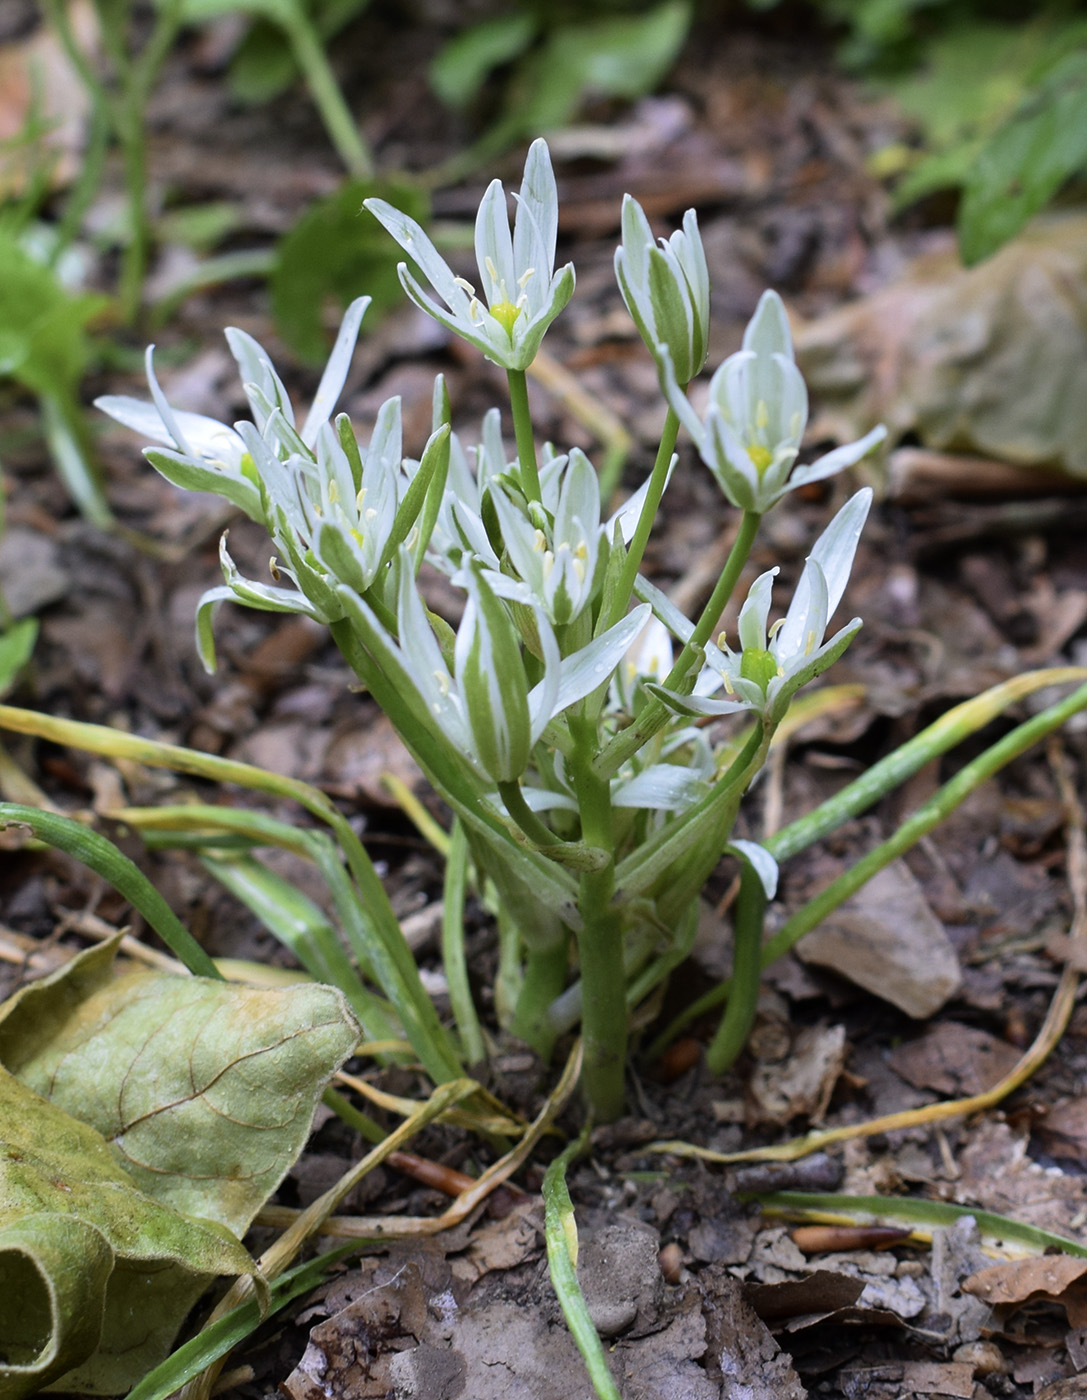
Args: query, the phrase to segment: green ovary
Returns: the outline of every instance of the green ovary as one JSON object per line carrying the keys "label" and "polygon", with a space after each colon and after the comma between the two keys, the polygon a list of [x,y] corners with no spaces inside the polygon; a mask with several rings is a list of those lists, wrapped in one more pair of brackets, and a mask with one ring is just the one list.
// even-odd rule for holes
{"label": "green ovary", "polygon": [[490,313],[503,327],[512,340],[513,325],[521,313],[521,308],[515,305],[506,299],[490,307]]}
{"label": "green ovary", "polygon": [[740,674],[742,678],[756,683],[764,693],[770,681],[778,675],[779,671],[778,663],[770,651],[763,649],[745,649],[741,655]]}
{"label": "green ovary", "polygon": [[773,453],[765,446],[758,444],[750,444],[747,449],[748,455],[761,476],[773,460]]}

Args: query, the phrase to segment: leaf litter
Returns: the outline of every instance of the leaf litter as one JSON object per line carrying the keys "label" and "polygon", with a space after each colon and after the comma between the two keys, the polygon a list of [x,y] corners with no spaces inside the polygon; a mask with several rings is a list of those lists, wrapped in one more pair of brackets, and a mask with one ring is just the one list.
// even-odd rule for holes
{"label": "leaf litter", "polygon": [[[915,1242],[805,1255],[788,1232],[735,1200],[740,1175],[643,1152],[650,1139],[680,1136],[727,1152],[780,1138],[807,1124],[831,1126],[988,1088],[1041,1020],[1067,952],[1060,798],[1042,760],[1022,761],[843,917],[873,969],[863,979],[839,923],[838,944],[776,969],[760,1023],[762,1052],[722,1084],[707,1083],[696,1064],[668,1085],[640,1077],[638,1111],[649,1128],[595,1140],[593,1160],[570,1177],[584,1238],[583,1284],[614,1344],[614,1369],[625,1396],[985,1395],[1074,1394],[1087,1354],[1066,1304],[1052,1258],[995,1264],[967,1222],[933,1231],[931,1254]],[[863,160],[883,118],[798,45],[756,33],[713,43],[699,64],[681,67],[669,96],[634,107],[640,141],[602,143],[612,128],[597,124],[566,154],[563,237],[578,240],[579,293],[564,327],[581,385],[637,425],[648,372],[629,332],[600,313],[620,192],[629,188],[663,225],[700,203],[725,340],[771,281],[806,319],[800,336],[827,367],[821,402],[831,437],[849,413],[888,418],[962,475],[963,453],[1079,471],[1075,358],[1050,345],[1074,378],[1054,380],[1024,424],[1008,419],[1023,398],[1003,388],[983,354],[973,370],[961,345],[939,354],[939,301],[986,311],[983,339],[1015,347],[999,371],[1014,385],[1031,361],[1033,307],[1010,293],[1023,269],[986,265],[958,281],[907,260],[932,238],[890,228]],[[198,671],[191,645],[192,596],[215,574],[214,541],[222,520],[171,493],[108,428],[102,436],[119,511],[177,547],[156,566],[72,521],[33,447],[7,454],[11,523],[52,544],[11,564],[34,579],[45,624],[32,703],[38,707],[240,757],[247,753],[322,784],[351,806],[405,902],[435,897],[441,874],[377,786],[385,740],[347,690],[347,672],[325,647],[252,614],[223,617],[224,675],[211,683]],[[862,548],[853,605],[867,625],[842,677],[866,688],[845,729],[823,721],[800,733],[781,781],[783,810],[803,811],[868,761],[882,735],[908,732],[952,700],[1082,642],[1087,571],[1066,499],[1042,516],[1013,499],[997,513],[929,499],[920,510],[892,506]],[[239,1395],[424,1394],[581,1395],[585,1379],[546,1283],[532,1166],[513,1210],[429,1241],[385,1246],[242,1349]],[[1087,1062],[1087,1021],[1079,1008],[1052,1060],[1000,1111],[962,1122],[902,1128],[839,1148],[848,1190],[912,1188],[1083,1239],[1087,1214],[1076,1090]],[[258,119],[236,129],[193,97],[193,75],[174,63],[157,101],[186,120],[155,138],[163,169],[189,187],[238,199],[251,229],[279,228],[334,176],[317,161],[255,188],[247,173],[263,140]],[[21,857],[3,872],[13,958],[48,940],[62,904],[120,924],[128,913],[61,857]],[[666,503],[665,531],[650,562],[663,584],[698,597],[702,561],[728,527],[724,511],[703,478],[679,475]],[[268,939],[181,856],[153,856],[161,886],[216,953],[270,955]],[[398,358],[419,352],[419,326],[394,317],[363,352],[349,410],[405,382]],[[82,808],[102,783],[83,758],[12,744],[17,758],[63,808]],[[829,852],[793,866],[787,896],[794,905],[891,827],[891,813],[845,827]],[[235,290],[189,299],[169,335],[212,347],[226,318],[244,324],[262,311]],[[1083,286],[1066,227],[1026,275],[1075,340],[1061,288]],[[394,1219],[440,1211],[434,1194],[385,1167],[366,1208]],[[184,799],[192,784],[129,764],[118,779],[130,803]],[[485,404],[490,370],[475,360],[445,359],[455,402]],[[424,1147],[476,1172],[483,1149],[460,1129],[429,1127]],[[774,545],[800,565],[817,515],[802,503],[782,515]],[[387,119],[388,139],[432,153],[436,134],[404,99]],[[206,362],[197,400],[167,384],[197,410],[230,417],[221,355]],[[346,1165],[357,1146],[334,1121],[319,1129],[312,1149]],[[485,1000],[494,957],[485,922],[475,910],[474,969]],[[256,533],[235,523],[230,544],[243,571],[263,569]],[[592,445],[587,428],[556,400],[554,439]],[[844,368],[875,353],[877,404]],[[228,147],[209,161],[199,122],[219,122]],[[873,327],[892,304],[899,337],[875,341]],[[546,1076],[531,1062],[520,1071],[532,1105]],[[410,1074],[389,1072],[384,1085],[408,1097],[418,1089]],[[306,1177],[306,1156],[284,1183],[285,1210]],[[697,963],[675,979],[684,996],[701,988]],[[1004,1269],[999,1315],[985,1270]],[[887,266],[903,268],[899,283],[877,290]],[[672,1282],[665,1283],[656,1256],[670,1249]],[[656,423],[630,448],[636,468]],[[443,214],[458,213],[458,191],[448,191]]]}

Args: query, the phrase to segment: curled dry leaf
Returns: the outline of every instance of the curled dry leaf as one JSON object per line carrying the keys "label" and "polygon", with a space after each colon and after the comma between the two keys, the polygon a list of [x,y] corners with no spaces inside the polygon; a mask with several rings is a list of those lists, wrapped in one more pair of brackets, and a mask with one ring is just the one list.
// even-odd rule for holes
{"label": "curled dry leaf", "polygon": [[1075,1328],[1087,1325],[1087,1260],[1060,1255],[1019,1259],[998,1264],[975,1273],[962,1282],[963,1290],[989,1304],[1005,1316],[1032,1301],[1047,1300],[1058,1302],[1065,1307],[1070,1325]]}

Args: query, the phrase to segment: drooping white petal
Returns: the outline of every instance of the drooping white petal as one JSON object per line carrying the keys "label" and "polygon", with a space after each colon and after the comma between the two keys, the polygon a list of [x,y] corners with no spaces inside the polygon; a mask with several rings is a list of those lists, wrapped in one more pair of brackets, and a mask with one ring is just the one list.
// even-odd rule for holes
{"label": "drooping white petal", "polygon": [[706,783],[699,775],[687,768],[672,764],[661,763],[652,765],[628,780],[616,783],[612,791],[612,802],[615,807],[678,811],[691,804],[705,791]]}
{"label": "drooping white petal", "polygon": [[643,603],[620,621],[573,655],[564,658],[561,664],[560,682],[552,714],[557,714],[587,695],[609,679],[621,661],[624,654],[650,615],[650,607]]}
{"label": "drooping white petal", "polygon": [[727,852],[744,860],[750,865],[758,877],[768,899],[773,899],[777,891],[779,872],[778,863],[772,854],[763,846],[757,843],[742,839],[734,839],[725,848]]}
{"label": "drooping white petal", "polygon": [[[245,452],[244,444],[235,429],[204,415],[173,409],[171,413],[176,426],[183,433],[191,454],[203,461],[232,470],[238,470]],[[128,396],[105,395],[95,400],[95,406],[119,422],[142,436],[170,446],[176,445],[174,437],[163,421],[158,408],[153,404]]]}
{"label": "drooping white petal", "polygon": [[165,426],[173,444],[189,456],[194,455],[190,446],[159,384],[154,371],[153,358],[154,345],[149,345],[145,353],[145,366],[154,404],[162,422]]}
{"label": "drooping white petal", "polygon": [[888,435],[884,425],[879,425],[859,440],[836,448],[809,464],[797,467],[792,475],[790,485],[797,486],[825,479],[855,464]]}

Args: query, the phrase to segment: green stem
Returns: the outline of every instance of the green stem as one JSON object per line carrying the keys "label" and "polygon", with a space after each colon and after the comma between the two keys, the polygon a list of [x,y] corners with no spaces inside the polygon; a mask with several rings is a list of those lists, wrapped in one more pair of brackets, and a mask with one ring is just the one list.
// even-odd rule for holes
{"label": "green stem", "polygon": [[328,61],[322,42],[306,16],[301,3],[292,3],[280,18],[295,56],[332,143],[349,174],[367,180],[375,174],[373,158],[346,103]]}
{"label": "green stem", "polygon": [[[676,689],[685,679],[711,635],[731,597],[754,542],[761,519],[761,515],[745,511],[739,529],[723,571],[689,638],[663,684],[667,689]],[[594,768],[602,777],[612,777],[667,721],[670,712],[661,700],[653,700],[637,720],[614,737],[595,761]]]}
{"label": "green stem", "polygon": [[130,323],[136,319],[142,300],[143,282],[150,253],[151,229],[147,206],[146,169],[147,165],[146,108],[152,88],[180,28],[184,0],[167,0],[157,11],[156,23],[143,50],[121,73],[122,91],[115,110],[114,125],[122,150],[126,189],[131,223],[130,239],[123,252],[119,296],[125,320]]}
{"label": "green stem", "polygon": [[454,820],[446,862],[442,931],[442,963],[449,987],[450,1003],[457,1026],[466,1063],[473,1066],[486,1059],[484,1042],[470,987],[465,952],[464,923],[468,857],[467,837],[460,821]]}
{"label": "green stem", "polygon": [[746,1044],[756,1015],[761,971],[762,938],[767,898],[761,880],[751,866],[745,863],[742,871],[734,921],[733,973],[727,1007],[706,1056],[708,1067],[715,1076],[725,1073],[733,1064]]}
{"label": "green stem", "polygon": [[[624,1073],[627,1038],[627,1018],[623,956],[623,920],[614,904],[615,870],[613,855],[602,869],[585,871],[580,879],[578,907],[584,924],[578,940],[582,987],[582,1029],[584,1048],[582,1082],[590,1107],[600,1122],[612,1122],[621,1115],[624,1104]],[[614,846],[610,783],[593,772],[592,760],[596,744],[596,726],[581,716],[569,716],[575,745],[571,774],[578,799],[584,842],[612,854]]]}
{"label": "green stem", "polygon": [[548,1012],[553,1002],[563,991],[569,969],[568,939],[564,929],[558,941],[545,947],[534,943],[528,947],[524,973],[511,1026],[512,1033],[527,1043],[546,1061],[550,1059],[556,1037]]}
{"label": "green stem", "polygon": [[515,780],[510,782],[501,782],[497,785],[499,794],[508,814],[520,829],[535,845],[549,850],[559,844],[558,838],[528,805],[524,797],[519,781]]}
{"label": "green stem", "polygon": [[529,501],[542,502],[536,452],[525,372],[509,369],[507,374],[522,490]]}
{"label": "green stem", "polygon": [[679,419],[674,409],[669,407],[644,502],[616,590],[607,626],[615,625],[624,615],[633,597],[635,582],[666,484],[679,427]]}

